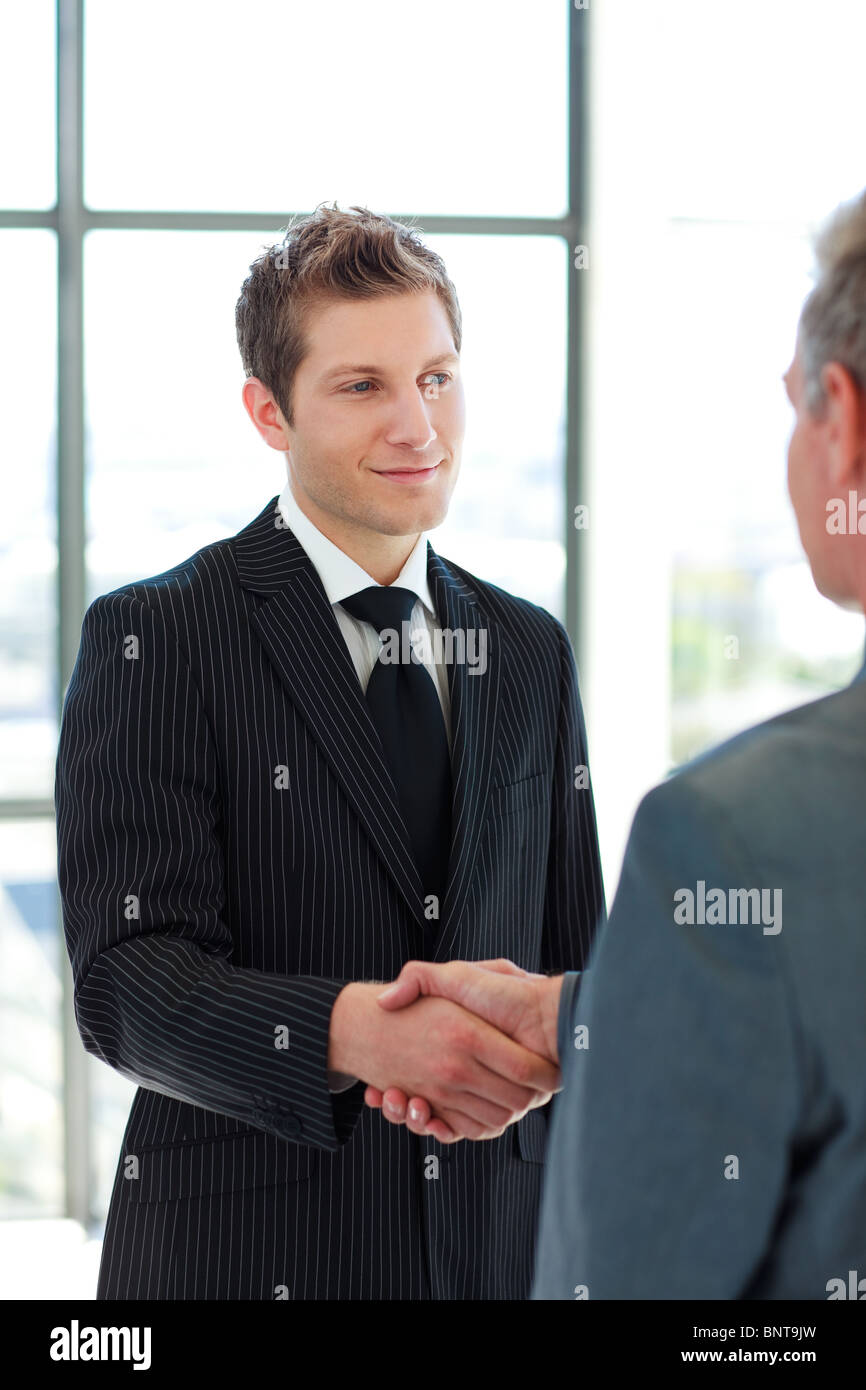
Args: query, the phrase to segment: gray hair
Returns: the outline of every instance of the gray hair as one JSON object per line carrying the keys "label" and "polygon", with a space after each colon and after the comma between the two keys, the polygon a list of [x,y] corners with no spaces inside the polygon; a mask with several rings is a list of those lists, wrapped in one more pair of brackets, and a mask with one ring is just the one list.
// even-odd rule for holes
{"label": "gray hair", "polygon": [[805,382],[805,402],[810,413],[820,417],[826,404],[826,395],[821,377],[824,367],[832,361],[845,367],[861,390],[866,389],[866,195],[865,191],[837,208],[817,236],[814,249],[817,266],[816,284],[805,301],[800,316],[798,335]]}

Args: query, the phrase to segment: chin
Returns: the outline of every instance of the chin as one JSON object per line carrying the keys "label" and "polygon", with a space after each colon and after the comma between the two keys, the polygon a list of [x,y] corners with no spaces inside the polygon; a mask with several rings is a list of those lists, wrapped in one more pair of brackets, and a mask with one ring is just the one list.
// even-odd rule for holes
{"label": "chin", "polygon": [[423,506],[414,508],[406,507],[400,515],[383,518],[383,530],[386,534],[401,535],[411,535],[432,529],[443,522],[447,514],[447,502],[435,504],[428,502]]}
{"label": "chin", "polygon": [[844,610],[857,613],[863,613],[863,606],[858,596],[850,594],[845,594],[834,597],[830,596],[836,604]]}
{"label": "chin", "polygon": [[813,568],[812,573],[815,584],[820,594],[841,608],[853,611],[860,611],[861,607],[858,596],[849,589],[835,576],[824,574],[817,574]]}

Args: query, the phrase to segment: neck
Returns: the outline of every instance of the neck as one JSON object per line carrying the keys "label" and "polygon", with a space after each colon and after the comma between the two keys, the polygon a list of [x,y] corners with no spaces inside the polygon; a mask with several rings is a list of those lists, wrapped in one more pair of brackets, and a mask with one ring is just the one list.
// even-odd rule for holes
{"label": "neck", "polygon": [[389,585],[397,578],[417,542],[420,532],[409,536],[394,536],[376,532],[321,509],[294,481],[290,480],[292,494],[301,511],[328,539],[371,576],[378,584]]}

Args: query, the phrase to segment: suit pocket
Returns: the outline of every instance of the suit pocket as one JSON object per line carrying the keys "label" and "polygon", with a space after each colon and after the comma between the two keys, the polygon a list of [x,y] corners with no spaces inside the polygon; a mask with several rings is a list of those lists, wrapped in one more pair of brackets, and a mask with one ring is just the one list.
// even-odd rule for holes
{"label": "suit pocket", "polygon": [[548,1130],[543,1108],[529,1111],[526,1116],[515,1124],[515,1149],[521,1158],[527,1161],[543,1164],[545,1159]]}
{"label": "suit pocket", "polygon": [[550,807],[550,774],[542,772],[516,782],[504,785],[495,785],[490,788],[488,812],[491,817],[498,817],[526,811],[535,806]]}
{"label": "suit pocket", "polygon": [[307,1179],[316,1171],[319,1161],[318,1151],[310,1145],[299,1145],[264,1132],[252,1132],[200,1140],[189,1140],[163,1146],[137,1148],[128,1144],[121,1157],[121,1182],[129,1200],[145,1203],[196,1197],[224,1192],[289,1183]]}

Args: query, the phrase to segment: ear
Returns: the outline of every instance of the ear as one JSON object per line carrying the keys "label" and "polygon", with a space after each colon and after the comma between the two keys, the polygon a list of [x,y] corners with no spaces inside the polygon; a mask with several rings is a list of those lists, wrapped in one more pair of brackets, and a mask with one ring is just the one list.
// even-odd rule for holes
{"label": "ear", "polygon": [[848,369],[837,362],[830,362],[822,370],[822,382],[826,397],[825,425],[828,431],[828,473],[830,484],[839,491],[862,484],[866,470],[866,394],[861,390]]}
{"label": "ear", "polygon": [[258,378],[250,377],[244,383],[242,390],[242,401],[253,423],[263,439],[270,447],[284,452],[289,446],[287,430],[283,416],[270,391]]}

